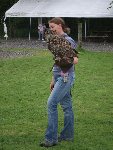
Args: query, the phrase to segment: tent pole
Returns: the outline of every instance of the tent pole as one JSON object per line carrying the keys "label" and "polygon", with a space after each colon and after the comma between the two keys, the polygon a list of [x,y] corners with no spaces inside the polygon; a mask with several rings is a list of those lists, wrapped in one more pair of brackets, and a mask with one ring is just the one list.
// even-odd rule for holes
{"label": "tent pole", "polygon": [[81,48],[82,44],[82,23],[79,19],[78,24],[78,44]]}
{"label": "tent pole", "polygon": [[29,34],[29,40],[31,40],[31,16],[30,18],[30,23]]}
{"label": "tent pole", "polygon": [[85,19],[85,39],[86,41],[87,33],[87,23]]}
{"label": "tent pole", "polygon": [[42,24],[42,17],[39,17],[38,20],[38,25],[41,24]]}

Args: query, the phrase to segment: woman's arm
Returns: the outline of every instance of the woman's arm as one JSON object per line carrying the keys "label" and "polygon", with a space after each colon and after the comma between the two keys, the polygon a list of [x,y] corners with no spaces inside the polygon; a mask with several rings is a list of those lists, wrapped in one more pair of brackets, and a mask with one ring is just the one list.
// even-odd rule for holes
{"label": "woman's arm", "polygon": [[50,90],[52,91],[54,87],[54,79],[53,76],[50,84]]}
{"label": "woman's arm", "polygon": [[73,64],[77,64],[78,62],[78,57],[74,57],[74,59]]}

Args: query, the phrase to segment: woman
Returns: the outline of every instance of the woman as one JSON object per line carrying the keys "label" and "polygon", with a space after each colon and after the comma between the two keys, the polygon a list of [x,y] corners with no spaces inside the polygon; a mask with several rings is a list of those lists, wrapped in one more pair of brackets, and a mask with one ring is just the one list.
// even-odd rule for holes
{"label": "woman", "polygon": [[[74,116],[72,108],[72,100],[71,93],[70,93],[72,85],[73,85],[75,76],[74,72],[74,64],[77,64],[78,62],[78,58],[76,57],[74,57],[73,66],[65,73],[67,74],[63,74],[61,68],[55,64],[53,67],[53,75],[52,80],[50,84],[50,87],[51,93],[48,99],[48,104],[47,102],[48,110],[48,126],[45,135],[45,139],[41,144],[40,142],[40,146],[45,147],[49,147],[57,145],[57,143],[63,141],[61,140],[72,141],[74,138]],[[64,36],[71,44],[72,48],[76,48],[76,44],[74,40],[70,37],[67,34],[69,28],[66,28],[64,20],[61,18],[54,18],[49,21],[49,25],[50,29],[58,35],[60,36]],[[64,127],[59,136],[58,135],[58,115],[57,106],[60,102],[60,104],[64,112]],[[64,81],[64,79],[66,76],[66,81]]]}

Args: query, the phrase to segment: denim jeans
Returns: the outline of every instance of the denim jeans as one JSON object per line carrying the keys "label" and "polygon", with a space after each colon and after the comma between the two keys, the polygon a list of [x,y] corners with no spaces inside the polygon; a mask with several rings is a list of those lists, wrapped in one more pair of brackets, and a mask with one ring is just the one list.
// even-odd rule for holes
{"label": "denim jeans", "polygon": [[44,38],[44,33],[39,31],[38,30],[39,40],[43,40]]}
{"label": "denim jeans", "polygon": [[48,107],[48,126],[45,135],[45,140],[51,143],[56,143],[58,140],[58,115],[57,106],[59,102],[63,110],[64,114],[64,127],[60,134],[60,138],[65,140],[65,139],[69,140],[74,138],[74,116],[72,108],[72,99],[70,91],[72,86],[74,82],[75,75],[74,72],[69,72],[68,77],[68,78],[67,82],[64,82],[64,77],[58,74],[54,74],[54,78],[55,82],[54,88],[51,93],[48,99],[47,105]]}

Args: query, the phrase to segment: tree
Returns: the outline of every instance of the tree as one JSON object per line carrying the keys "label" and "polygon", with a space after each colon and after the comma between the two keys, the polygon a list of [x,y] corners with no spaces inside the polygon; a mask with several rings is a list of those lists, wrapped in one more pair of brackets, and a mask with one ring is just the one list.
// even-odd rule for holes
{"label": "tree", "polygon": [[106,9],[111,9],[113,6],[113,1],[111,1],[108,8]]}
{"label": "tree", "polygon": [[4,0],[6,1],[0,0],[0,18],[2,19],[5,14],[5,13],[12,5],[18,1],[19,0]]}
{"label": "tree", "polygon": [[14,4],[19,0],[4,0],[6,1],[0,0],[0,35],[1,37],[4,33],[3,32],[3,25],[5,14],[5,13],[9,8],[13,6],[13,4]]}

